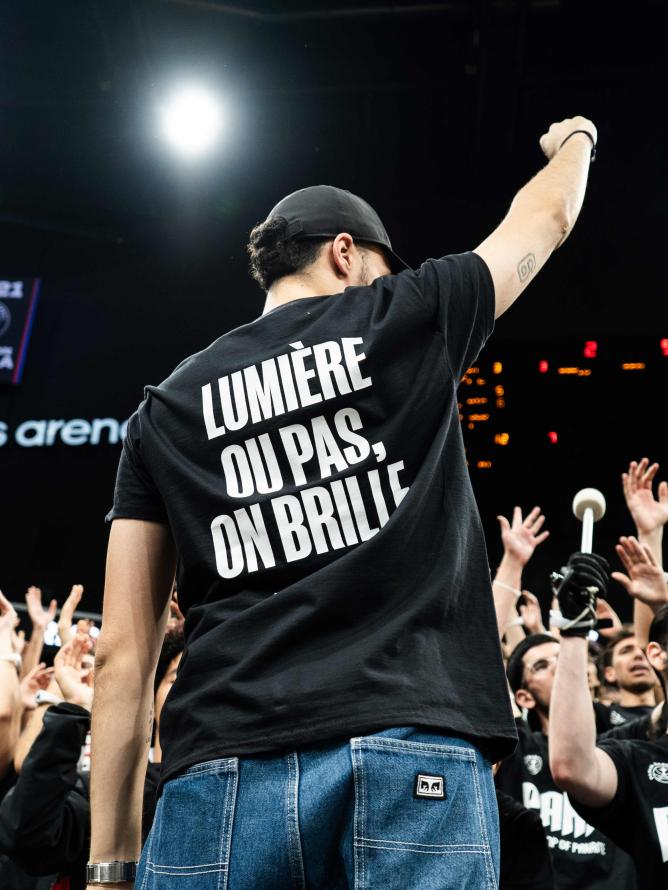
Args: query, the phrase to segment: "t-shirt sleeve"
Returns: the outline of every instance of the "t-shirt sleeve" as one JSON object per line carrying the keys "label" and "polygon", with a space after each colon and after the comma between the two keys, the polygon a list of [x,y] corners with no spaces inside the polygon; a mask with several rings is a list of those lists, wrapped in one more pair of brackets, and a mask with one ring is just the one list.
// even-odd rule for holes
{"label": "t-shirt sleeve", "polygon": [[433,301],[437,325],[444,338],[448,361],[453,375],[457,381],[474,361],[493,330],[495,303],[494,286],[490,272],[483,259],[472,251],[429,260],[422,264],[417,274],[423,294],[428,301]]}
{"label": "t-shirt sleeve", "polygon": [[106,516],[107,523],[119,518],[137,519],[164,523],[168,522],[167,512],[162,498],[143,457],[140,409],[129,420],[117,474],[112,510]]}
{"label": "t-shirt sleeve", "polygon": [[594,826],[607,835],[614,841],[620,824],[624,824],[628,817],[630,802],[628,798],[632,791],[632,782],[628,780],[631,764],[628,749],[629,742],[608,737],[597,739],[597,746],[611,757],[616,768],[618,777],[618,784],[616,794],[610,803],[602,807],[591,807],[583,805],[573,799],[571,801],[577,812],[590,824]]}

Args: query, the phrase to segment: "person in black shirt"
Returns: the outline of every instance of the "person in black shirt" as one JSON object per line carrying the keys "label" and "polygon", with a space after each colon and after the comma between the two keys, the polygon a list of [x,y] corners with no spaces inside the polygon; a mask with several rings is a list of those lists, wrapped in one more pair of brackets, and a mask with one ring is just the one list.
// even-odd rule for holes
{"label": "person in black shirt", "polygon": [[560,651],[560,643],[550,634],[532,634],[518,645],[509,658],[507,670],[508,680],[518,706],[529,713],[529,723],[518,715],[516,722],[519,739],[518,747],[512,756],[503,761],[495,777],[497,788],[540,814],[554,865],[554,884],[560,890],[632,890],[635,886],[635,872],[629,856],[575,812],[568,795],[559,788],[550,770],[548,747],[548,733],[553,722],[552,699],[555,670]]}
{"label": "person in black shirt", "polygon": [[[595,621],[595,596],[604,594],[607,586],[607,563],[599,557],[576,554],[571,560],[559,589],[559,604],[567,623],[562,628],[561,652],[555,677],[550,730],[550,765],[556,781],[569,795],[577,811],[633,857],[641,890],[655,890],[668,881],[668,740],[665,703],[659,724],[650,738],[634,737],[597,739],[586,683],[586,631]],[[636,595],[656,610],[650,629],[647,658],[664,683],[668,680],[668,590],[661,568],[656,563],[649,548],[641,548],[636,563],[627,566],[636,586]]]}
{"label": "person in black shirt", "polygon": [[[262,317],[221,337],[203,351],[185,360],[162,385],[147,387],[144,401],[129,422],[114,495],[93,721],[92,862],[123,861],[129,874],[139,853],[140,767],[148,741],[136,728],[147,722],[149,677],[155,665],[178,551],[180,606],[186,616],[184,656],[163,713],[163,807],[211,761],[225,764],[227,784],[261,764],[290,764],[288,799],[303,804],[294,776],[315,746],[348,746],[345,807],[353,807],[355,831],[343,812],[318,812],[324,826],[343,826],[331,853],[378,885],[408,869],[403,890],[420,885],[421,870],[448,882],[495,884],[497,821],[486,805],[480,821],[465,788],[494,801],[490,762],[511,753],[517,737],[504,682],[483,534],[469,480],[457,408],[456,386],[492,331],[494,319],[509,307],[570,232],[582,205],[596,130],[580,116],[553,125],[540,141],[549,163],[516,197],[504,222],[473,252],[427,261],[415,272],[399,260],[377,215],[364,200],[328,185],[303,189],[282,200],[250,237],[251,268],[268,295]],[[266,833],[250,858],[236,839],[238,821],[224,852],[197,849],[200,857],[216,856],[217,869],[239,870],[255,890],[280,885],[282,878],[266,864],[284,848]],[[443,738],[479,771],[480,783],[464,782],[426,755]],[[156,849],[142,859],[153,879],[187,865],[164,839],[168,829],[155,831]],[[311,834],[290,851],[290,869],[321,869],[322,855],[309,860]],[[453,837],[455,802],[463,800],[459,857],[425,856],[417,851],[443,852]],[[383,781],[371,749],[395,751],[387,768],[404,770],[396,782]],[[260,786],[238,786],[234,812],[240,812]],[[129,639],[120,617],[132,597],[136,633]],[[463,878],[455,873],[466,849],[474,854]],[[120,720],[114,703],[121,690],[129,707]],[[356,756],[356,796],[352,790],[351,749]],[[305,819],[301,831],[316,831],[315,821]]]}
{"label": "person in black shirt", "polygon": [[607,641],[601,655],[601,661],[604,679],[608,684],[616,686],[620,692],[619,701],[612,703],[609,707],[596,701],[595,706],[598,733],[651,713],[655,703],[654,693],[655,677],[644,652],[638,641],[632,628],[626,627],[619,631]]}

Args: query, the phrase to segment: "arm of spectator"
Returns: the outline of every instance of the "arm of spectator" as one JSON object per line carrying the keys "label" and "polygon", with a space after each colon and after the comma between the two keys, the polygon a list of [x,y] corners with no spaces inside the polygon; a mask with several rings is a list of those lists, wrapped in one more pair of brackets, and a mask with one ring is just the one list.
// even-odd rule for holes
{"label": "arm of spectator", "polygon": [[77,765],[89,725],[89,714],[78,706],[65,703],[52,707],[44,716],[44,725],[25,760],[19,780],[0,805],[0,846],[27,873],[36,875],[65,871],[85,858],[88,846],[90,813],[88,801],[76,788],[78,780]]}
{"label": "arm of spectator", "polygon": [[27,724],[21,733],[16,744],[14,754],[14,769],[17,774],[21,773],[24,761],[30,750],[35,740],[41,732],[43,725],[43,721],[46,710],[53,705],[44,703],[39,705],[31,711]]}
{"label": "arm of spectator", "polygon": [[[83,656],[92,648],[92,642],[88,636],[77,635],[74,639],[60,649],[54,660],[54,671],[52,680],[47,690],[64,701],[91,710],[93,693],[93,672],[82,667]],[[21,772],[25,758],[41,730],[46,710],[54,704],[37,705],[31,714],[28,722],[17,743],[14,759],[14,767],[17,774]]]}
{"label": "arm of spectator", "polygon": [[549,532],[541,530],[545,520],[539,507],[534,507],[523,521],[521,507],[515,506],[511,523],[505,516],[498,516],[504,553],[500,564],[493,581],[493,592],[499,635],[504,636],[508,625],[516,613],[515,605],[521,593],[522,570],[533,554],[536,547],[548,537]]}
{"label": "arm of spectator", "polygon": [[16,611],[0,591],[0,779],[4,776],[11,763],[19,733],[21,715],[19,678],[13,657],[12,636],[16,618]]}
{"label": "arm of spectator", "polygon": [[41,589],[31,586],[26,593],[25,598],[27,608],[32,624],[32,630],[30,638],[24,649],[23,656],[23,664],[20,677],[26,676],[40,661],[44,642],[44,635],[47,625],[54,619],[57,608],[57,601],[52,598],[48,610],[43,609],[41,598]]}
{"label": "arm of spectator", "polygon": [[643,648],[647,645],[649,634],[649,626],[653,617],[660,608],[668,602],[668,588],[662,568],[653,551],[647,544],[642,544],[635,537],[621,537],[615,549],[627,573],[613,572],[611,577],[621,584],[634,601],[643,605],[646,614],[634,613],[640,622],[635,628],[635,632]]}
{"label": "arm of spectator", "polygon": [[58,621],[58,633],[62,646],[68,643],[74,634],[73,629],[73,619],[74,613],[80,602],[83,594],[84,589],[83,585],[76,584],[72,586],[70,593],[62,606]]}
{"label": "arm of spectator", "polygon": [[141,848],[141,815],[144,780],[152,729],[153,680],[166,625],[175,566],[175,550],[169,527],[161,523],[128,519],[115,519],[112,524],[108,549],[102,627],[96,649],[96,684],[93,710],[91,795],[92,829],[90,861],[138,860]]}
{"label": "arm of spectator", "polygon": [[549,162],[534,178],[517,193],[506,216],[497,229],[474,250],[486,263],[493,279],[496,302],[496,318],[513,303],[543,266],[554,250],[560,246],[573,228],[583,203],[589,170],[592,141],[583,133],[576,134],[561,146],[565,139],[576,130],[587,130],[595,141],[598,134],[592,122],[583,117],[577,117],[552,124],[548,132],[541,137],[540,145]]}
{"label": "arm of spectator", "polygon": [[[662,567],[662,548],[663,528],[668,520],[668,484],[664,481],[659,483],[656,498],[653,492],[653,482],[659,469],[658,463],[650,465],[647,457],[638,462],[632,461],[629,465],[627,472],[622,474],[622,486],[627,506],[636,526],[638,540],[642,545],[646,545],[652,552],[658,566]],[[634,629],[642,645],[646,644],[653,615],[647,604],[637,597],[634,601]]]}
{"label": "arm of spectator", "polygon": [[69,703],[77,705],[91,711],[93,699],[93,669],[88,669],[83,666],[83,658],[92,648],[93,643],[89,636],[78,633],[72,640],[60,649],[54,660],[55,679],[64,700]]}
{"label": "arm of spectator", "polygon": [[47,668],[45,662],[41,662],[29,672],[29,673],[20,680],[21,698],[23,713],[34,710],[37,707],[36,698],[37,693],[41,690],[45,690],[49,687],[53,674],[53,668]]}
{"label": "arm of spectator", "polygon": [[526,637],[523,625],[523,619],[519,616],[510,620],[506,627],[503,637],[508,655],[510,655],[514,650]]}
{"label": "arm of spectator", "polygon": [[550,704],[549,739],[550,768],[556,784],[578,801],[588,806],[604,806],[612,800],[617,790],[617,771],[611,758],[596,745],[596,732],[595,717],[587,681],[588,641],[584,636],[566,636],[562,634],[559,655]]}

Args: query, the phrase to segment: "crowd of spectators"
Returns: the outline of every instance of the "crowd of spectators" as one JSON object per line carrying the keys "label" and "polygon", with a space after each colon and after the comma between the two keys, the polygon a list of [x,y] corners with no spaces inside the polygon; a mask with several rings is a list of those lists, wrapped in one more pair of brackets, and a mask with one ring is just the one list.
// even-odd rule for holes
{"label": "crowd of spectators", "polygon": [[[662,529],[668,521],[668,484],[653,485],[659,467],[645,459],[631,464],[622,478],[625,500],[636,527],[635,537],[621,537],[615,551],[622,570],[610,573],[603,557],[558,554],[549,617],[536,594],[522,588],[522,573],[537,547],[548,538],[542,511],[535,506],[525,517],[517,506],[511,518],[498,516],[503,554],[491,584],[519,740],[515,753],[495,767],[501,832],[501,888],[646,890],[665,885],[668,877],[668,742],[665,691],[668,674],[668,586],[662,566]],[[0,887],[4,890],[83,890],[90,838],[89,779],[90,765],[90,715],[95,689],[95,647],[98,630],[92,620],[75,620],[84,587],[75,584],[59,611],[55,599],[44,607],[39,589],[30,587],[24,597],[32,628],[29,638],[18,627],[20,621],[11,602],[0,593]],[[155,673],[153,742],[145,779],[143,835],[148,835],[154,813],[161,757],[159,730],[161,708],[175,678],[184,643],[183,620],[175,591],[167,632]],[[609,576],[621,585],[633,602],[633,623],[623,624],[605,598]],[[45,656],[44,631],[57,618],[58,636],[52,659]]]}

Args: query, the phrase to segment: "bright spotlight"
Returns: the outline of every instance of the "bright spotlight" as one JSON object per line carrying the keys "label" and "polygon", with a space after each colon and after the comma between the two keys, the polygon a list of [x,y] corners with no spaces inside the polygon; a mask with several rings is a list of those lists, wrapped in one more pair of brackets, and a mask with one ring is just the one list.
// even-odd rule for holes
{"label": "bright spotlight", "polygon": [[220,133],[222,122],[222,113],[220,105],[212,94],[199,87],[186,87],[175,93],[161,110],[161,115],[163,134],[171,146],[184,156],[196,157],[203,154],[213,147]]}

